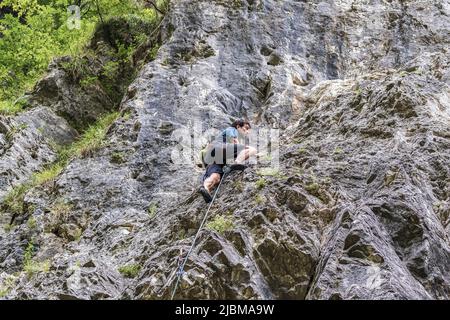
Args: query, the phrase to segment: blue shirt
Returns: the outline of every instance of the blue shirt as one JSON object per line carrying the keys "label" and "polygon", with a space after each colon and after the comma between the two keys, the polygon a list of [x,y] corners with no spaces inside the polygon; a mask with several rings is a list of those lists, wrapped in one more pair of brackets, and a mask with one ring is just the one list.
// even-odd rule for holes
{"label": "blue shirt", "polygon": [[234,138],[238,138],[238,132],[236,128],[232,127],[229,127],[223,131],[217,138],[216,141],[226,143],[233,143]]}

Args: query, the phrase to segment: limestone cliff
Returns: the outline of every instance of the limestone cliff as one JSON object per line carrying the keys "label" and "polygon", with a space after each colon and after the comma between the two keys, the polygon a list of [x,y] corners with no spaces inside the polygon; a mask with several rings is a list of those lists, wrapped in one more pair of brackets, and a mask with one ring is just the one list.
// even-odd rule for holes
{"label": "limestone cliff", "polygon": [[[232,225],[222,232],[205,229],[188,261],[176,298],[214,299],[448,299],[450,295],[450,53],[450,3],[445,0],[334,0],[319,1],[269,0],[173,0],[159,32],[162,45],[153,61],[147,61],[119,104],[122,115],[109,129],[105,145],[94,153],[71,160],[53,184],[30,189],[25,195],[26,212],[15,219],[15,228],[0,232],[0,282],[9,282],[6,299],[167,299],[173,286],[164,287],[176,264],[180,249],[187,251],[206,209],[203,199],[195,193],[201,171],[193,161],[175,162],[170,155],[180,144],[179,132],[186,130],[197,136],[210,127],[220,129],[238,116],[250,119],[255,130],[279,129],[279,169],[260,171],[271,160],[263,159],[241,173],[231,173],[225,180],[211,211],[210,221],[230,220]],[[32,109],[14,118],[0,118],[0,197],[54,159],[54,152],[41,140],[48,136],[62,142],[76,139],[76,132],[65,119],[54,114],[58,109],[39,101]],[[22,270],[29,241],[34,243],[33,261],[50,263],[47,271],[29,275]],[[56,221],[50,221],[61,200],[67,205]],[[24,120],[28,125],[12,137],[8,133]],[[12,214],[5,209],[0,218],[3,225],[9,224]],[[40,122],[46,122],[47,131],[37,130]],[[201,141],[192,141],[198,151]],[[62,101],[48,96],[46,101]]]}

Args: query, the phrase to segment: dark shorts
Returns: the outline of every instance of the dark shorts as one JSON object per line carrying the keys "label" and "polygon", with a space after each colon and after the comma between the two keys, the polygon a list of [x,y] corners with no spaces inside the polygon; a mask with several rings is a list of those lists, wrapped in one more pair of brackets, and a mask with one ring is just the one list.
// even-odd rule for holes
{"label": "dark shorts", "polygon": [[204,160],[207,165],[216,164],[222,165],[227,163],[227,160],[236,159],[239,153],[245,149],[245,147],[243,144],[223,143],[215,143],[208,147],[205,154]]}
{"label": "dark shorts", "polygon": [[222,177],[223,173],[223,165],[217,164],[212,164],[207,166],[206,171],[202,178],[202,183],[214,173],[219,173]]}

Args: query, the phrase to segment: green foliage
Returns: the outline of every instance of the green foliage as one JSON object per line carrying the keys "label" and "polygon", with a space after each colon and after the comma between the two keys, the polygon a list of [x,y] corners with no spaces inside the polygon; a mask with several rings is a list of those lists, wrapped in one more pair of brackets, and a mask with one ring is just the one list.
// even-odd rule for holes
{"label": "green foliage", "polygon": [[24,265],[25,265],[31,261],[33,256],[34,246],[32,242],[31,241],[29,242],[24,254]]}
{"label": "green foliage", "polygon": [[260,179],[256,181],[255,185],[258,190],[259,188],[259,190],[264,188],[266,185],[266,180],[264,178],[260,178]]}
{"label": "green foliage", "polygon": [[11,142],[16,134],[20,133],[23,130],[28,126],[26,124],[22,124],[18,126],[13,126],[8,132],[5,137],[7,141]]}
{"label": "green foliage", "polygon": [[153,203],[149,206],[148,211],[148,213],[150,218],[154,218],[156,215],[158,208],[157,204]]}
{"label": "green foliage", "polygon": [[19,185],[13,188],[5,197],[2,204],[2,209],[15,214],[21,214],[25,212],[24,198],[26,193],[33,188],[53,181],[64,169],[70,160],[77,157],[84,157],[99,149],[102,145],[110,125],[118,118],[119,114],[118,112],[113,112],[103,117],[85,131],[81,138],[68,147],[59,150],[58,158],[56,162],[52,164],[40,172],[35,173],[30,181]]}
{"label": "green foliage", "polygon": [[394,171],[388,170],[385,175],[384,178],[384,185],[387,186],[391,185],[395,180],[397,178],[398,172],[399,171]]}
{"label": "green foliage", "polygon": [[15,285],[17,280],[16,276],[10,275],[3,280],[3,283],[0,283],[0,298],[2,298],[6,296]]}
{"label": "green foliage", "polygon": [[103,67],[102,75],[108,79],[113,79],[115,75],[119,70],[120,64],[118,61],[108,61]]}
{"label": "green foliage", "polygon": [[169,58],[167,57],[165,57],[161,63],[161,65],[165,66],[169,66],[170,62]]}
{"label": "green foliage", "polygon": [[91,155],[95,151],[102,147],[104,139],[111,124],[118,118],[119,114],[118,112],[114,112],[107,115],[102,118],[93,125],[88,128],[84,133],[81,138],[65,151],[61,155],[62,159],[77,156],[85,157]]}
{"label": "green foliage", "polygon": [[66,220],[69,214],[72,209],[72,206],[63,199],[58,199],[52,207],[50,212],[53,217],[60,221]]}
{"label": "green foliage", "polygon": [[[18,99],[19,100],[12,101],[8,100],[2,101],[0,99],[0,115],[13,115],[21,111],[26,106],[26,102],[24,100]],[[1,87],[1,82],[0,85]]]}
{"label": "green foliage", "polygon": [[244,188],[243,184],[241,180],[235,180],[233,183],[234,188],[240,192],[243,192]]}
{"label": "green foliage", "polygon": [[311,193],[317,193],[319,191],[320,187],[318,183],[316,182],[314,182],[309,184],[304,187],[305,189],[306,190]]}
{"label": "green foliage", "polygon": [[[95,22],[92,17],[83,22],[81,29],[69,29],[66,22],[69,17],[67,10],[68,1],[56,0],[45,1],[46,5],[36,0],[7,0],[1,2],[0,7],[11,5],[19,14],[18,18],[8,14],[0,21],[0,31],[3,35],[0,39],[0,78],[0,100],[10,104],[25,91],[30,89],[36,80],[41,76],[53,56],[72,53],[80,42],[86,42],[92,32]],[[12,111],[17,112],[16,107]]]}
{"label": "green foliage", "polygon": [[137,264],[130,264],[128,265],[119,267],[118,270],[121,274],[128,278],[135,278],[139,273],[141,269],[141,266]]}
{"label": "green foliage", "polygon": [[231,0],[230,2],[232,7],[237,9],[242,7],[242,0]]}
{"label": "green foliage", "polygon": [[148,55],[149,62],[150,61],[152,61],[156,59],[157,55],[158,52],[160,47],[159,45],[155,45],[150,51]]}
{"label": "green foliage", "polygon": [[79,241],[82,235],[82,231],[83,233],[82,229],[78,228],[75,233],[74,235],[74,239],[75,241]]}
{"label": "green foliage", "polygon": [[[143,8],[141,1],[127,0],[81,0],[77,2],[81,5],[81,15],[80,28],[75,28],[67,22],[75,16],[67,9],[73,2],[69,0],[2,0],[0,4],[0,8],[10,6],[18,13],[17,17],[7,13],[0,21],[0,114],[14,114],[20,111],[25,106],[16,102],[17,98],[22,96],[24,92],[30,90],[34,84],[43,74],[52,58],[56,56],[69,55],[76,56],[81,53],[91,38],[97,26],[112,17],[128,17],[132,28],[137,20],[152,22],[157,20],[158,15],[154,9]],[[92,76],[82,80],[82,85],[88,85],[96,82]],[[141,33],[136,37],[136,41],[143,41],[146,33]],[[162,8],[166,6],[168,1],[158,1],[158,5]]]}
{"label": "green foliage", "polygon": [[37,262],[33,260],[34,250],[34,245],[32,241],[30,241],[25,251],[23,261],[23,267],[25,272],[27,273],[28,277],[30,277],[37,273],[42,272],[48,272],[50,268],[50,263],[48,260],[41,262]]}
{"label": "green foliage", "polygon": [[222,216],[218,215],[220,216],[216,216],[213,220],[208,223],[207,222],[206,228],[217,232],[220,234],[224,234],[225,232],[233,229],[234,225],[233,221],[230,217]]}
{"label": "green foliage", "polygon": [[255,196],[255,203],[259,205],[264,204],[266,202],[266,198],[263,196],[259,194],[258,194],[256,195]]}
{"label": "green foliage", "polygon": [[36,219],[32,216],[28,219],[27,224],[28,228],[33,230],[34,229],[36,228],[37,224]]}
{"label": "green foliage", "polygon": [[263,168],[257,172],[259,175],[264,176],[275,176],[279,174],[279,170],[274,168]]}
{"label": "green foliage", "polygon": [[12,224],[6,224],[5,226],[4,224],[4,228],[3,226],[5,232],[8,233],[14,229],[14,225]]}
{"label": "green foliage", "polygon": [[125,157],[123,152],[116,151],[112,153],[111,158],[111,162],[113,163],[120,164],[126,162]]}
{"label": "green foliage", "polygon": [[58,162],[52,165],[40,172],[34,174],[33,177],[33,186],[46,184],[52,181],[62,172],[64,168],[63,163]]}
{"label": "green foliage", "polygon": [[281,179],[286,178],[280,171],[279,169],[267,167],[268,168],[263,168],[258,171],[257,172],[258,175],[263,176],[269,176]]}
{"label": "green foliage", "polygon": [[129,120],[131,116],[131,112],[128,111],[126,112],[122,115],[122,119],[125,121],[128,121]]}
{"label": "green foliage", "polygon": [[96,58],[88,53],[84,53],[82,54],[71,57],[69,61],[61,63],[62,68],[67,72],[74,81],[79,81],[81,86],[85,87],[89,85],[94,82],[91,78],[96,78],[91,75],[95,71],[91,70],[91,66],[89,64],[89,60]]}
{"label": "green foliage", "polygon": [[2,298],[8,294],[10,289],[6,287],[2,286],[0,286],[0,298]]}
{"label": "green foliage", "polygon": [[56,232],[61,224],[66,222],[72,210],[72,205],[63,199],[58,199],[52,206],[50,210],[50,214],[48,216],[48,221],[45,227],[45,232]]}
{"label": "green foliage", "polygon": [[42,262],[38,262],[31,260],[33,261],[31,261],[24,265],[24,270],[27,274],[31,278],[34,274],[44,272],[48,272],[50,269],[50,261],[47,260]]}
{"label": "green foliage", "polygon": [[2,207],[3,207],[11,212],[11,213],[16,214],[20,214],[24,212],[24,199],[26,192],[32,188],[32,185],[28,183],[24,183],[19,185],[15,187],[7,194],[3,200]]}
{"label": "green foliage", "polygon": [[80,80],[80,83],[81,87],[85,88],[93,85],[98,82],[98,77],[96,76],[92,76],[88,75]]}

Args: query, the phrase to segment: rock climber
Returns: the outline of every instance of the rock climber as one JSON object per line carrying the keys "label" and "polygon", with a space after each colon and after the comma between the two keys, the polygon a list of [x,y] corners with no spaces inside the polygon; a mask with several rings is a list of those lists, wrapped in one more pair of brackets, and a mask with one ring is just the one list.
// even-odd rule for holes
{"label": "rock climber", "polygon": [[[206,171],[202,178],[203,185],[199,189],[206,203],[212,202],[212,191],[214,187],[218,185],[224,173],[233,170],[243,170],[245,167],[245,161],[258,152],[255,148],[247,145],[245,138],[249,134],[251,127],[249,121],[240,119],[233,122],[231,126],[222,131],[204,150],[202,155],[203,161],[206,166]],[[230,164],[233,160],[235,162]]]}

